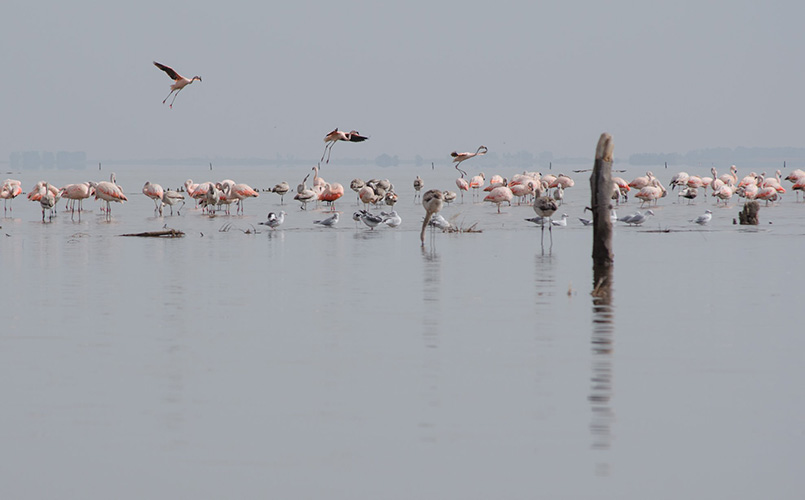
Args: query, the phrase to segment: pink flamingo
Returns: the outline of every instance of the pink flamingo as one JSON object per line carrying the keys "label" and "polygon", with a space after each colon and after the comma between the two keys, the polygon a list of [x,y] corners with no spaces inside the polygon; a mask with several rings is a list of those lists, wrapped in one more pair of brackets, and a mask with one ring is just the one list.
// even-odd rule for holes
{"label": "pink flamingo", "polygon": [[259,193],[249,185],[244,183],[231,184],[226,192],[227,198],[233,198],[237,200],[238,205],[236,209],[236,215],[239,211],[242,215],[244,213],[243,206],[245,199],[252,197],[258,197]]}
{"label": "pink flamingo", "polygon": [[549,188],[555,188],[561,186],[562,189],[566,189],[574,186],[575,184],[574,180],[570,177],[565,174],[561,173],[554,179],[554,181],[549,184]]}
{"label": "pink flamingo", "polygon": [[491,192],[495,188],[501,185],[507,184],[507,180],[503,178],[499,174],[494,174],[491,178],[488,186],[484,187],[483,192]]}
{"label": "pink flamingo", "polygon": [[462,173],[462,177],[456,179],[456,184],[458,188],[461,195],[461,199],[463,204],[463,194],[464,192],[469,190],[470,185],[468,181],[467,180],[463,178],[463,174]]}
{"label": "pink flamingo", "polygon": [[719,199],[715,201],[717,205],[719,200],[725,201],[725,206],[729,200],[730,200],[734,193],[734,188],[730,185],[725,183],[718,188],[712,195]]}
{"label": "pink flamingo", "polygon": [[482,145],[474,153],[466,152],[458,153],[457,151],[453,151],[450,155],[454,158],[452,162],[456,163],[455,167],[458,171],[462,172],[462,178],[467,173],[459,168],[460,163],[474,157],[486,154],[489,149]]}
{"label": "pink flamingo", "polygon": [[339,183],[327,183],[321,193],[318,197],[319,201],[323,201],[330,204],[332,210],[336,210],[334,204],[336,200],[343,196],[344,192],[344,187]]}
{"label": "pink flamingo", "polygon": [[195,76],[191,79],[189,79],[180,75],[172,68],[154,61],[153,64],[167,74],[174,82],[171,86],[171,91],[163,101],[163,105],[171,95],[176,92],[169,106],[172,110],[172,106],[178,94],[183,88],[197,80],[202,81],[201,77]]}
{"label": "pink flamingo", "polygon": [[143,194],[155,201],[155,212],[161,211],[162,205],[162,199],[164,192],[164,190],[161,185],[157,184],[153,184],[147,181],[144,186],[142,190]]}
{"label": "pink flamingo", "polygon": [[507,186],[505,181],[502,185],[495,188],[485,197],[483,201],[488,201],[497,204],[497,214],[501,213],[500,210],[500,203],[508,202],[511,206],[511,201],[514,195],[512,189]]}
{"label": "pink flamingo", "polygon": [[654,177],[653,173],[651,171],[647,171],[645,176],[636,177],[627,185],[631,188],[637,189],[641,189],[649,185]]}
{"label": "pink flamingo", "polygon": [[481,189],[484,185],[485,180],[485,176],[482,171],[479,175],[473,176],[470,181],[469,186],[473,191],[473,196],[477,195],[479,189]]}
{"label": "pink flamingo", "polygon": [[123,203],[123,202],[128,201],[120,186],[117,185],[115,179],[115,175],[113,172],[110,177],[110,181],[102,181],[94,185],[95,191],[95,198],[96,200],[100,199],[106,202],[106,214],[107,218],[111,218],[111,202]]}
{"label": "pink flamingo", "polygon": [[326,163],[329,163],[330,155],[332,148],[337,141],[354,142],[362,142],[368,139],[368,137],[361,135],[358,131],[353,130],[348,133],[341,131],[336,128],[325,136],[324,141],[326,143],[324,152],[320,161],[324,161],[325,155],[326,153],[327,157]]}
{"label": "pink flamingo", "polygon": [[0,196],[4,201],[4,212],[7,210],[11,210],[11,207],[7,207],[8,200],[12,200],[18,196],[22,192],[21,183],[20,181],[11,179],[6,179],[0,188]]}
{"label": "pink flamingo", "polygon": [[86,183],[69,184],[61,188],[60,194],[62,198],[68,199],[69,207],[71,211],[71,219],[74,219],[76,201],[78,202],[79,222],[80,220],[80,215],[83,210],[83,200],[88,198],[93,194],[94,189],[90,182],[84,182]]}

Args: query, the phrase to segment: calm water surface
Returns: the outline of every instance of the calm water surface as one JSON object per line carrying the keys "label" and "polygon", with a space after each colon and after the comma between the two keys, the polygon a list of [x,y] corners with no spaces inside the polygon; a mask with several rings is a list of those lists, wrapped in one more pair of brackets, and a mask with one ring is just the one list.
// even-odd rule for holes
{"label": "calm water surface", "polygon": [[[230,178],[264,189],[284,179],[295,186],[307,172],[306,168],[130,167],[114,169],[130,200],[106,219],[93,201],[79,223],[62,211],[51,223],[41,223],[39,206],[20,197],[0,224],[3,326],[0,330],[0,387],[5,398],[0,430],[6,452],[0,460],[0,495],[4,498],[725,498],[800,498],[804,487],[805,407],[803,341],[798,318],[804,272],[797,259],[803,243],[805,207],[790,193],[776,206],[761,209],[761,226],[749,228],[731,224],[740,207],[737,197],[726,209],[700,197],[691,207],[672,196],[663,199],[644,228],[616,226],[614,287],[611,308],[595,311],[591,296],[591,230],[577,221],[589,199],[588,174],[577,174],[562,210],[570,215],[568,227],[553,228],[553,248],[540,249],[540,229],[522,219],[535,215],[529,206],[496,208],[466,199],[442,211],[466,227],[477,222],[480,234],[435,234],[423,250],[417,238],[423,207],[413,202],[412,179],[419,173],[428,188],[454,189],[455,169],[326,166],[321,176],[347,186],[337,229],[312,226],[325,209],[300,210],[298,204],[268,192],[246,203],[244,216],[204,216],[189,203],[179,216],[154,217],[152,201],[139,193],[146,180],[177,188],[188,178],[200,181]],[[399,229],[356,227],[350,216],[357,206],[348,185],[352,177],[389,177],[396,187],[403,224]],[[110,170],[15,172],[26,191],[42,178],[56,185],[108,178]],[[165,225],[187,232],[183,239],[123,238],[120,234],[161,229]],[[287,210],[286,223],[276,232],[258,225],[269,211]],[[703,228],[687,222],[710,207],[713,223]],[[639,205],[632,200],[619,213],[632,213]],[[644,172],[633,168],[622,176],[630,179]]]}

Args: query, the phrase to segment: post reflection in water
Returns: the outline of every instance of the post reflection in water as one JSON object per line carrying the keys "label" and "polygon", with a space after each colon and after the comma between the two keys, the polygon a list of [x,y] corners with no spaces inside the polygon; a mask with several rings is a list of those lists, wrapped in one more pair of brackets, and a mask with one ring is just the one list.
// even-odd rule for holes
{"label": "post reflection in water", "polygon": [[[555,270],[556,266],[555,257],[550,254],[537,254],[535,258],[535,270],[536,298],[535,305],[550,307],[551,303],[550,298],[555,294]],[[536,310],[538,314],[545,311]]]}
{"label": "post reflection in water", "polygon": [[[612,357],[614,350],[614,307],[612,301],[612,266],[594,266],[594,278],[592,296],[592,320],[591,343],[592,348],[591,387],[588,399],[591,407],[591,425],[592,449],[607,450],[611,447],[612,437],[612,426],[615,415],[611,402],[613,394],[613,370]],[[598,463],[597,474],[608,475],[609,463]]]}
{"label": "post reflection in water", "polygon": [[439,348],[439,336],[441,325],[441,273],[440,258],[433,248],[427,249],[422,247],[423,262],[422,315],[422,337],[423,341],[422,358],[422,373],[424,406],[426,412],[419,420],[418,425],[421,430],[420,440],[427,443],[435,443],[438,439],[437,416],[440,403],[440,394],[441,364]]}

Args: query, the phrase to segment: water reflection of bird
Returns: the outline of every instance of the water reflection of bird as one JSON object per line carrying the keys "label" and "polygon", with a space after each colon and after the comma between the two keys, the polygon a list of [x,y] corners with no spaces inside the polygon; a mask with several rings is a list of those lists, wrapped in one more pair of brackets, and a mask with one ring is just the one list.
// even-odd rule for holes
{"label": "water reflection of bird", "polygon": [[424,238],[425,230],[431,218],[442,209],[444,201],[443,193],[439,190],[431,189],[424,194],[422,198],[422,203],[426,212],[421,231],[420,237],[422,246],[424,246]]}

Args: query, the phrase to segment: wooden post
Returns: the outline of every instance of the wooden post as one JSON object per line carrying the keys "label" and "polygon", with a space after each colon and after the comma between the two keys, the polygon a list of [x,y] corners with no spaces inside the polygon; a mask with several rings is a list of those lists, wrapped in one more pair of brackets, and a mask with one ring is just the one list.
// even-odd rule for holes
{"label": "wooden post", "polygon": [[596,156],[590,181],[591,185],[591,206],[593,213],[593,255],[594,264],[611,266],[614,260],[614,255],[612,251],[612,233],[611,208],[612,186],[611,170],[612,166],[614,144],[611,135],[604,133],[600,138],[596,150]]}

